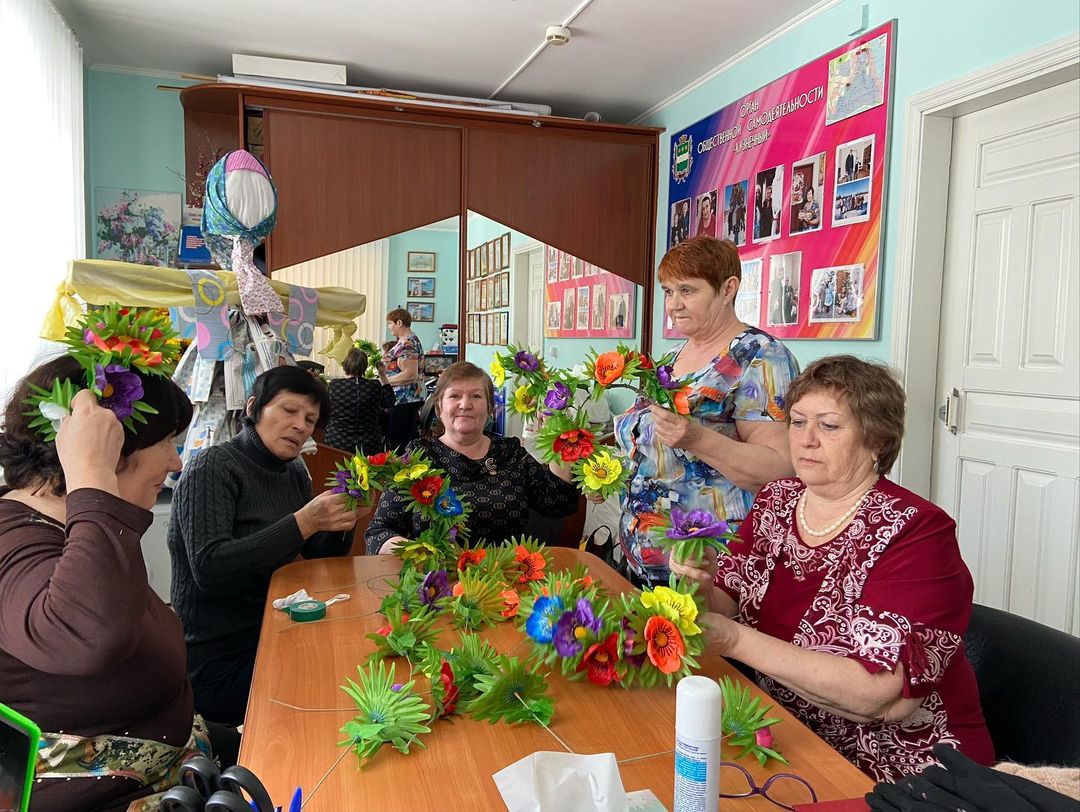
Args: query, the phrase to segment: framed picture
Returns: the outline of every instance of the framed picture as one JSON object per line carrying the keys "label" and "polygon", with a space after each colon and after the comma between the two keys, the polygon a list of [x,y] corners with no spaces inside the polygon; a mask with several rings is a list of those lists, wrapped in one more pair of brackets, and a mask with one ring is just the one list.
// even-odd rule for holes
{"label": "framed picture", "polygon": [[571,278],[576,279],[582,278],[584,275],[584,261],[579,258],[572,258],[572,267]]}
{"label": "framed picture", "polygon": [[511,260],[510,256],[511,252],[511,236],[509,232],[507,232],[500,238],[502,245],[502,254],[504,261],[504,267],[509,268],[511,264]]}
{"label": "framed picture", "polygon": [[478,281],[480,293],[478,310],[482,312],[487,310],[489,307],[489,287],[486,279]]}
{"label": "framed picture", "polygon": [[554,283],[558,281],[559,277],[559,250],[548,245],[546,249],[547,283]]}
{"label": "framed picture", "polygon": [[500,298],[503,307],[510,307],[510,275],[508,272],[504,272],[499,278],[500,290]]}
{"label": "framed picture", "polygon": [[560,252],[558,281],[568,281],[571,277],[571,266],[574,260],[572,256],[565,252]]}
{"label": "framed picture", "polygon": [[408,312],[413,321],[422,322],[434,322],[434,302],[407,302],[406,305]]}
{"label": "framed picture", "polygon": [[487,266],[489,275],[497,270],[495,251],[495,245],[494,241],[490,241],[485,245],[488,258]]}
{"label": "framed picture", "polygon": [[407,298],[435,298],[435,277],[407,277]]}
{"label": "framed picture", "polygon": [[475,276],[475,264],[476,262],[475,251],[469,249],[468,254],[467,279],[472,280]]}
{"label": "framed picture", "polygon": [[485,315],[487,335],[488,339],[487,342],[490,345],[496,343],[495,328],[495,321],[494,314],[489,313]]}
{"label": "framed picture", "polygon": [[499,342],[498,343],[503,346],[508,345],[508,330],[509,312],[504,312],[500,314]]}
{"label": "framed picture", "polygon": [[147,265],[164,266],[169,265],[178,249],[182,215],[181,194],[173,193],[114,188],[97,187],[95,191],[96,213],[94,232],[97,257]]}
{"label": "framed picture", "polygon": [[479,325],[479,331],[478,344],[484,345],[488,343],[487,324],[486,316],[481,314],[482,315],[478,315]]}
{"label": "framed picture", "polygon": [[411,273],[431,273],[435,272],[436,266],[436,254],[433,252],[419,252],[409,251],[407,258],[407,271]]}
{"label": "framed picture", "polygon": [[502,247],[501,240],[495,240],[492,244],[495,257],[494,268],[496,271],[501,270],[504,266]]}
{"label": "framed picture", "polygon": [[589,329],[590,313],[590,289],[588,286],[578,287],[577,294],[577,312],[575,329],[581,331],[586,331]]}

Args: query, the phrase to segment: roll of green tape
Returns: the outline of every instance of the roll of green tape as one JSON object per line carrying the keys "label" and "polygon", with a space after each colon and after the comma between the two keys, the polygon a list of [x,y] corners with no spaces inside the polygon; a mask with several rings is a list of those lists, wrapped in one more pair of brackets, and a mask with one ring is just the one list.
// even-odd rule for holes
{"label": "roll of green tape", "polygon": [[312,621],[324,618],[326,614],[326,603],[318,600],[308,600],[299,602],[288,607],[287,611],[291,619],[296,622],[305,622]]}

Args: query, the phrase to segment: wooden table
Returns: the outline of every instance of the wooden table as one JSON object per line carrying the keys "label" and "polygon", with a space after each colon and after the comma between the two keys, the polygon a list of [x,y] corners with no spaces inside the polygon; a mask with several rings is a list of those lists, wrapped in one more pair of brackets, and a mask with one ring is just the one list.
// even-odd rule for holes
{"label": "wooden table", "polygon": [[[256,772],[278,803],[285,803],[299,784],[308,796],[342,753],[340,728],[355,715],[355,706],[339,687],[374,648],[365,636],[384,623],[377,607],[400,563],[395,556],[333,558],[296,562],[275,572],[270,597],[281,597],[302,588],[321,600],[348,591],[352,600],[330,606],[325,620],[296,625],[267,602],[239,761]],[[406,756],[386,746],[360,771],[354,753],[346,755],[304,807],[310,812],[352,812],[356,810],[505,810],[491,774],[534,752],[563,749],[552,734],[539,725],[491,724],[457,717],[432,724],[432,733],[423,737],[426,749],[417,747]],[[549,684],[557,705],[551,729],[574,752],[582,754],[614,752],[626,791],[648,788],[671,810],[673,789],[674,688],[627,689],[572,682],[554,673]],[[751,756],[740,761],[761,785],[774,772],[789,771],[807,778],[822,800],[858,797],[871,789],[873,782],[783,709],[774,705],[774,714],[785,720],[773,728],[776,745],[790,760],[790,768],[760,767]],[[612,594],[631,588],[628,582],[594,556],[573,549],[550,548],[557,569],[582,561]],[[525,657],[530,649],[511,622],[482,632],[497,650]],[[702,674],[746,680],[721,657],[702,657]],[[724,800],[723,810],[778,809],[762,798]],[[447,627],[442,639],[446,649],[456,643],[458,634]]]}

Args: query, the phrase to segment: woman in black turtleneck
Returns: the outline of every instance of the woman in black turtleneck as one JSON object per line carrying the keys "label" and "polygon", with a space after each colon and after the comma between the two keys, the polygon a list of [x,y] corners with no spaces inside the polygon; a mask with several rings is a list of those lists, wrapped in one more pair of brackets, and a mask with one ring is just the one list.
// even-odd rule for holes
{"label": "woman in black turtleneck", "polygon": [[187,646],[187,666],[194,693],[196,709],[208,719],[236,726],[243,721],[259,636],[262,615],[273,571],[301,555],[307,559],[348,553],[357,514],[345,508],[345,495],[326,492],[312,499],[311,481],[299,453],[314,429],[327,423],[330,403],[325,384],[297,367],[278,367],[258,376],[246,408],[245,427],[234,439],[200,452],[185,470],[174,494],[168,540],[172,561],[171,601],[183,624]]}

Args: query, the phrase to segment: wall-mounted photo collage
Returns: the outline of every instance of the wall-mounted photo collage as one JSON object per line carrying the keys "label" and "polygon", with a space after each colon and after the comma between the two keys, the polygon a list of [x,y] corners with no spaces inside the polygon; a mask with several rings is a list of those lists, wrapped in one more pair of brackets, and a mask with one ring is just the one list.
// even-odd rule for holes
{"label": "wall-mounted photo collage", "polygon": [[466,343],[505,346],[509,340],[509,310],[511,303],[510,269],[511,265],[511,234],[507,232],[499,237],[469,250],[467,254],[466,285]]}

